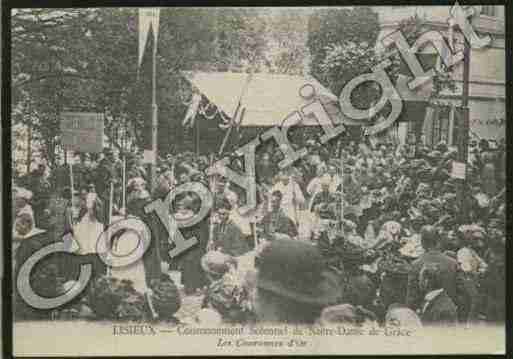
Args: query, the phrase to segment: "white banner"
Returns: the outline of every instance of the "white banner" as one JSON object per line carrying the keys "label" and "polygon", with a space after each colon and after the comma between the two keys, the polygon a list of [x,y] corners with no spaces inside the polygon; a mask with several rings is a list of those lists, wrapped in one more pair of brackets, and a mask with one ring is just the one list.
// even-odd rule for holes
{"label": "white banner", "polygon": [[142,61],[150,28],[152,28],[154,33],[154,46],[156,46],[158,37],[159,21],[160,9],[156,8],[144,8],[139,10],[139,24],[138,29],[139,35],[139,39],[138,66],[140,66]]}

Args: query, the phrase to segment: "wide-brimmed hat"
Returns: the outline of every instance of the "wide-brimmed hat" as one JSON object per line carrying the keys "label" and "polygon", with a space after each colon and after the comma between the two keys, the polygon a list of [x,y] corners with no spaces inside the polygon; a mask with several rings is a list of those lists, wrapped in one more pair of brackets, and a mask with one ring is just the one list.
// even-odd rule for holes
{"label": "wide-brimmed hat", "polygon": [[219,251],[210,251],[204,255],[201,259],[201,266],[204,271],[214,276],[219,277],[229,271],[231,265],[235,267],[237,263],[236,259],[230,255],[224,253]]}
{"label": "wide-brimmed hat", "polygon": [[259,256],[259,270],[257,278],[257,287],[293,301],[320,306],[326,306],[336,303],[341,294],[341,288],[336,276],[332,273],[325,271],[323,259],[317,247],[301,241],[281,239],[272,242],[263,248]]}

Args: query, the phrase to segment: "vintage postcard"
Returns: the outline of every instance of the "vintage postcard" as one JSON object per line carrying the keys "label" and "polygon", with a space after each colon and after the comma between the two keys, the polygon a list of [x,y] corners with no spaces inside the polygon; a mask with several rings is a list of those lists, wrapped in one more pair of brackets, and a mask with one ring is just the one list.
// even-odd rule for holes
{"label": "vintage postcard", "polygon": [[10,233],[4,275],[12,280],[8,296],[12,311],[12,351],[14,356],[104,356],[283,355],[500,354],[505,352],[506,130],[506,5],[382,6],[281,7],[184,7],[20,8],[12,0],[2,9],[10,30],[2,39],[10,44],[4,81],[10,84],[5,137],[11,178],[5,177],[4,198]]}

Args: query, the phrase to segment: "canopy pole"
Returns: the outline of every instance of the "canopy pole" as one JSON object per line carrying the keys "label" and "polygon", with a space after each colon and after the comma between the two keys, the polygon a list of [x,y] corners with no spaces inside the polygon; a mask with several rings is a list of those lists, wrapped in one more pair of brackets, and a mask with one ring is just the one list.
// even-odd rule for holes
{"label": "canopy pole", "polygon": [[253,69],[248,75],[246,82],[243,88],[239,97],[237,106],[232,117],[230,121],[230,125],[222,142],[218,155],[221,156],[227,143],[228,139],[235,124],[235,123],[237,116],[242,104],[242,100],[249,87],[249,85],[252,79],[253,73]]}

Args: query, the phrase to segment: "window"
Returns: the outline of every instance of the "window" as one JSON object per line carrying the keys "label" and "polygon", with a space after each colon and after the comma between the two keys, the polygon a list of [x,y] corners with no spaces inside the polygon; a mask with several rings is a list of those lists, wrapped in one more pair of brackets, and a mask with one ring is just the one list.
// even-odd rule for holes
{"label": "window", "polygon": [[482,6],[481,13],[481,15],[492,16],[496,16],[495,6]]}

